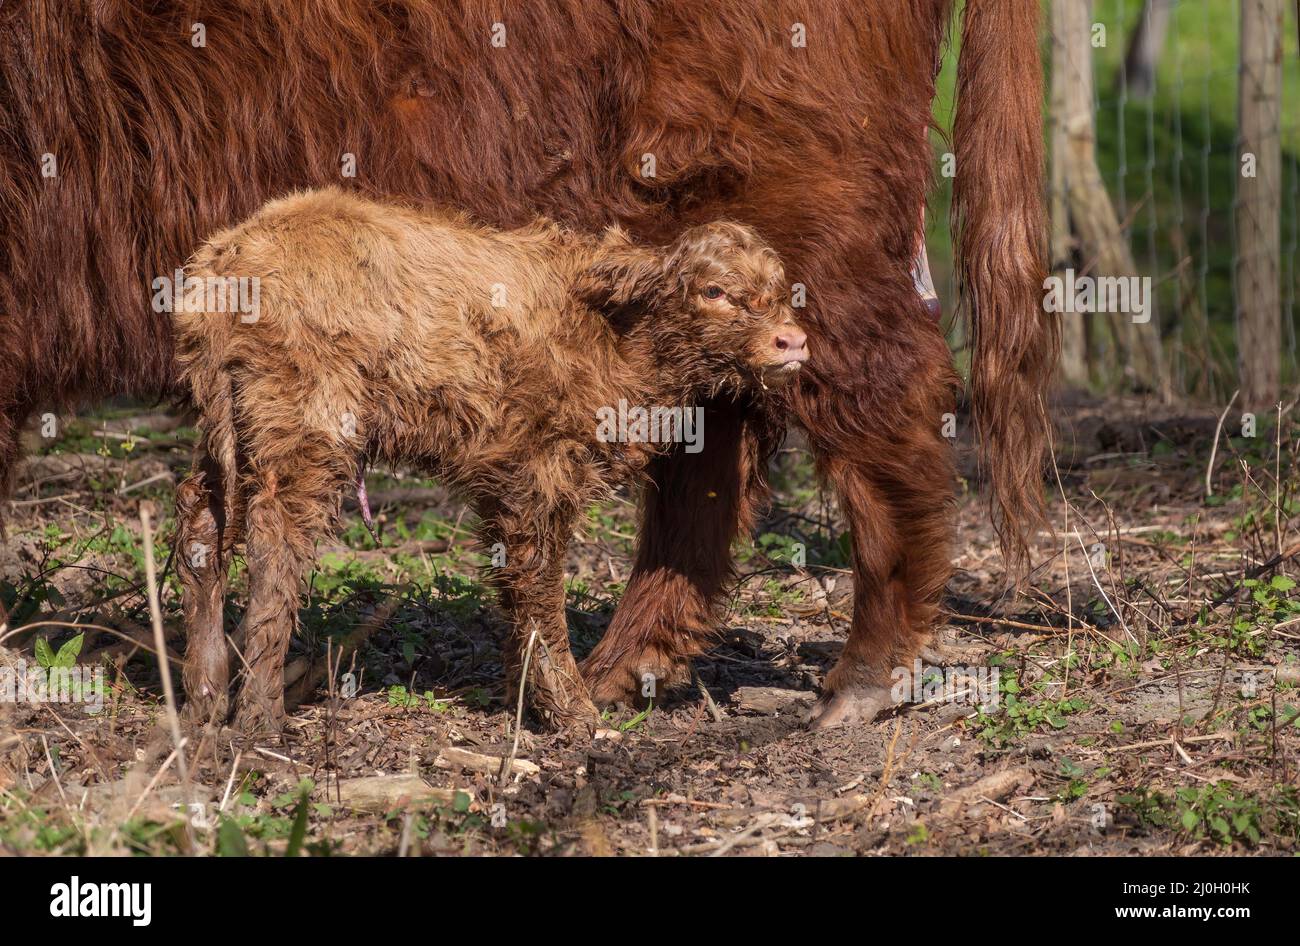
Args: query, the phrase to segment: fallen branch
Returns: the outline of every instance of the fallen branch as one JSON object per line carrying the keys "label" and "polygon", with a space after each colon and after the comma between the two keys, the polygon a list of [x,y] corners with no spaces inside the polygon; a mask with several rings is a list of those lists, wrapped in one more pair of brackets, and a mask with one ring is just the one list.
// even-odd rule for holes
{"label": "fallen branch", "polygon": [[1034,784],[1036,777],[1032,770],[1025,767],[1018,767],[1000,771],[984,777],[969,785],[955,791],[943,801],[940,807],[940,816],[951,817],[957,814],[969,804],[981,801],[999,801],[1018,789],[1026,790]]}
{"label": "fallen branch", "polygon": [[[478,772],[485,774],[500,774],[505,767],[510,774],[529,776],[540,774],[540,767],[531,761],[515,758],[502,758],[474,752],[462,748],[448,747],[441,750],[434,762],[435,767],[439,768]],[[509,762],[508,766],[504,766],[503,762]]]}

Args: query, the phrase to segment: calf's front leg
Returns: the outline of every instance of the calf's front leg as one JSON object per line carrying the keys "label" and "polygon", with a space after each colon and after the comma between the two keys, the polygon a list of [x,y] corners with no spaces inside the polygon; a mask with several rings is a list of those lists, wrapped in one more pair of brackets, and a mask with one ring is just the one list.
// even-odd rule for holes
{"label": "calf's front leg", "polygon": [[570,651],[563,582],[564,555],[573,526],[572,516],[548,516],[544,529],[524,527],[522,521],[506,515],[491,523],[486,533],[501,543],[504,561],[493,566],[490,577],[499,589],[501,604],[513,626],[502,650],[507,679],[507,700],[513,706],[523,685],[532,713],[548,728],[593,732],[600,718]]}
{"label": "calf's front leg", "polygon": [[311,457],[306,450],[298,451],[303,460],[295,467],[255,469],[245,518],[247,571],[249,578],[249,602],[242,624],[244,650],[242,655],[246,678],[237,696],[236,726],[247,735],[262,732],[279,733],[284,721],[284,665],[291,637],[297,626],[300,587],[313,562],[315,542],[328,535],[338,497],[351,474],[346,458],[338,458],[331,462]]}

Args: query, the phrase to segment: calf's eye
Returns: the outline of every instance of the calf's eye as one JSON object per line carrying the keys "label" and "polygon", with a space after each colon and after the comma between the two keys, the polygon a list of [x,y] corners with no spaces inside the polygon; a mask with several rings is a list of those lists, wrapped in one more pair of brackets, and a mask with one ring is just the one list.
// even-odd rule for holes
{"label": "calf's eye", "polygon": [[724,294],[723,290],[719,287],[715,285],[711,285],[706,287],[703,293],[706,299],[715,300],[721,298]]}

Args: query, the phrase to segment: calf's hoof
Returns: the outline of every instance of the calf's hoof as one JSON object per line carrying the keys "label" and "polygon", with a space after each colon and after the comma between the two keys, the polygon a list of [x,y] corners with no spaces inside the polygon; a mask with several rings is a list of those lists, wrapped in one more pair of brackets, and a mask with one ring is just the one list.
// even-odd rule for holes
{"label": "calf's hoof", "polygon": [[[550,688],[538,685],[536,679],[529,689],[526,703],[532,717],[546,730],[591,737],[600,724],[600,716],[596,706],[584,691],[574,692],[573,688]],[[509,708],[512,714],[518,696],[517,692],[508,694]]]}
{"label": "calf's hoof", "polygon": [[218,695],[204,694],[187,698],[181,710],[182,721],[187,725],[196,727],[221,726],[226,722],[229,712],[229,699],[225,692]]}
{"label": "calf's hoof", "polygon": [[232,727],[248,739],[268,739],[277,740],[283,731],[286,718],[282,703],[269,700],[250,699],[239,701]]}
{"label": "calf's hoof", "polygon": [[895,703],[888,688],[880,686],[843,687],[831,693],[824,694],[811,708],[805,720],[809,728],[815,731],[856,724],[870,724],[880,712],[892,707]]}
{"label": "calf's hoof", "polygon": [[[566,651],[558,661],[553,661],[548,653],[534,654],[528,681],[527,704],[534,718],[550,731],[593,734],[599,721],[599,713],[576,666]],[[508,686],[508,698],[512,710],[518,697],[517,685]]]}
{"label": "calf's hoof", "polygon": [[535,701],[532,706],[533,713],[548,730],[563,733],[577,739],[591,739],[602,723],[595,705],[589,700],[583,699],[560,709],[553,705],[540,706]]}

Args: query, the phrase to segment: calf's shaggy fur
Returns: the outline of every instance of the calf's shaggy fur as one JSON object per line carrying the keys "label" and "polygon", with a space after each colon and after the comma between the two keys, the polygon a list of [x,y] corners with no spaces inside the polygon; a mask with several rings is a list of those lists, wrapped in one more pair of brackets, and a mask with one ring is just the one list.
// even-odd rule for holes
{"label": "calf's shaggy fur", "polygon": [[613,441],[602,435],[597,412],[623,404],[672,409],[718,394],[760,396],[797,372],[806,355],[805,336],[793,321],[783,269],[776,254],[747,227],[722,221],[691,228],[665,248],[638,247],[616,228],[597,239],[541,222],[508,232],[476,227],[453,213],[392,207],[329,188],[272,202],[245,223],[217,235],[196,254],[188,272],[200,286],[235,277],[259,280],[256,312],[178,311],[175,318],[178,363],[202,415],[198,464],[178,494],[179,536],[189,638],[185,675],[187,694],[199,719],[225,715],[230,663],[222,627],[222,601],[231,548],[243,537],[251,588],[242,636],[248,676],[236,705],[240,728],[277,727],[283,714],[283,664],[298,608],[298,587],[360,466],[375,460],[421,467],[463,492],[481,518],[481,538],[505,553],[490,573],[515,629],[503,652],[513,685],[527,651],[531,706],[549,724],[594,723],[597,713],[569,651],[562,578],[567,541],[584,510],[613,484],[634,478],[666,443]]}

